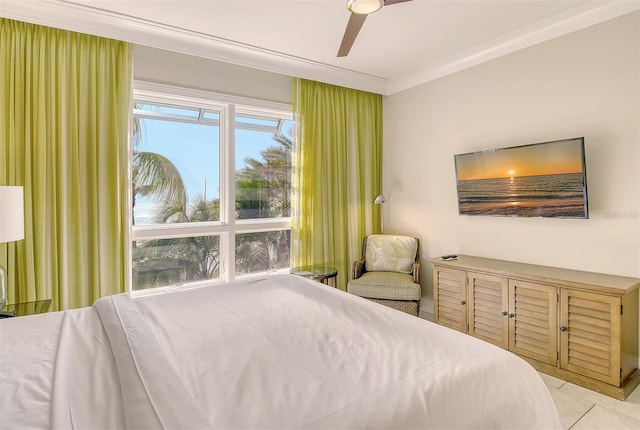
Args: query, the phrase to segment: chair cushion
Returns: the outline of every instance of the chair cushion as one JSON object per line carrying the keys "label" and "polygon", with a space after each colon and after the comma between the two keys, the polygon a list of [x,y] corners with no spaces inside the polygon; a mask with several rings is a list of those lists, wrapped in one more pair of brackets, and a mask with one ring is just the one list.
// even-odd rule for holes
{"label": "chair cushion", "polygon": [[366,272],[359,278],[351,280],[348,284],[347,289],[348,292],[362,297],[370,298],[396,300],[419,300],[421,296],[421,289],[419,284],[414,283],[411,275],[394,272]]}
{"label": "chair cushion", "polygon": [[365,255],[366,272],[383,271],[407,273],[411,273],[414,261],[416,256],[418,244],[417,239],[409,236],[389,235],[371,235],[367,237]]}

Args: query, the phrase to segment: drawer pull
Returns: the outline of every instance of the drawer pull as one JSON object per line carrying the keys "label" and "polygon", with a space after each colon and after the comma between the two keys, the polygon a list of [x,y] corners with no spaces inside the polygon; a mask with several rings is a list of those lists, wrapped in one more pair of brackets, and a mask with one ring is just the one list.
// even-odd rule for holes
{"label": "drawer pull", "polygon": [[562,326],[561,328],[560,326],[560,331],[563,332],[567,331],[567,328]]}
{"label": "drawer pull", "polygon": [[508,316],[510,318],[514,318],[515,316],[515,314],[513,313],[509,313]]}
{"label": "drawer pull", "polygon": [[507,311],[503,311],[502,314],[502,316],[507,316],[508,314],[508,312]]}

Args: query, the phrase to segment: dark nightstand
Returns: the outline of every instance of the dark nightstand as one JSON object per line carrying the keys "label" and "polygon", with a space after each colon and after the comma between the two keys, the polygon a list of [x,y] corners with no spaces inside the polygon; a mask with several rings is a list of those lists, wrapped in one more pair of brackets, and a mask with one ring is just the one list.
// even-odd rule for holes
{"label": "dark nightstand", "polygon": [[23,316],[49,312],[52,303],[52,299],[47,299],[43,300],[29,302],[26,302],[6,305],[3,309],[0,310],[0,318],[3,318],[17,316]]}
{"label": "dark nightstand", "polygon": [[329,285],[329,280],[333,278],[333,287],[337,287],[336,281],[337,275],[337,269],[333,267],[324,265],[312,265],[310,266],[304,266],[292,268],[290,269],[290,273],[296,275],[301,276]]}

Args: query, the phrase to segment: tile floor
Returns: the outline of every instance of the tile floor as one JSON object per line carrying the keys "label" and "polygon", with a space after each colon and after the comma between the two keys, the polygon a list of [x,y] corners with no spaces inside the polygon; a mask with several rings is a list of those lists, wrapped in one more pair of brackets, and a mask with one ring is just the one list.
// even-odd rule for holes
{"label": "tile floor", "polygon": [[540,373],[555,401],[564,429],[581,430],[595,429],[602,430],[627,429],[640,430],[640,386],[623,402],[548,375]]}

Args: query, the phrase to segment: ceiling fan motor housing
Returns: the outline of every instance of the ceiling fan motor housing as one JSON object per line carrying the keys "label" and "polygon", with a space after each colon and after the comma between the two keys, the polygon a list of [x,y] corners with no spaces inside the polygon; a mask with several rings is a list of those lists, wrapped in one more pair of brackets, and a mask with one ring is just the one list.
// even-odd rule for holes
{"label": "ceiling fan motor housing", "polygon": [[347,0],[347,7],[352,13],[359,14],[369,14],[377,11],[384,6],[384,0]]}

